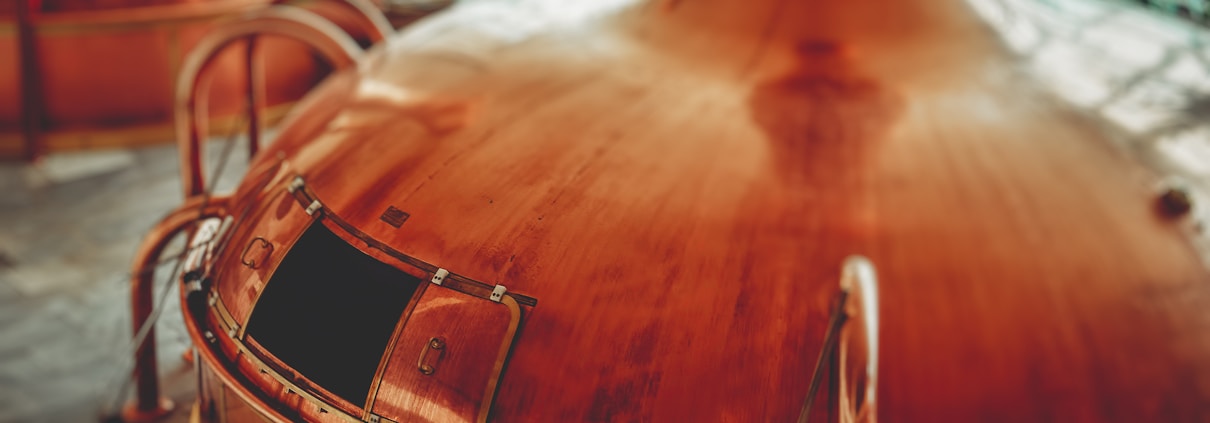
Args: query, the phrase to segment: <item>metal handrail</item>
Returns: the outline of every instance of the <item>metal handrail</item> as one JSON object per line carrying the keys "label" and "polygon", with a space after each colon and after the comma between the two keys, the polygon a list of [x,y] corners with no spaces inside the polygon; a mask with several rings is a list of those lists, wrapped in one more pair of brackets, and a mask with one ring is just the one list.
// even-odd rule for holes
{"label": "metal handrail", "polygon": [[[370,25],[370,30],[368,34],[372,43],[376,43],[384,39],[395,30],[383,12],[369,0],[336,0],[347,5],[367,20]],[[299,0],[273,0],[273,4],[289,4]]]}
{"label": "metal handrail", "polygon": [[[186,198],[202,194],[205,187],[200,160],[200,143],[206,136],[205,117],[206,105],[199,106],[199,92],[205,92],[201,75],[206,65],[215,59],[224,47],[241,40],[250,40],[250,50],[255,48],[254,38],[261,35],[277,35],[295,39],[308,45],[338,70],[359,62],[363,53],[354,40],[336,25],[314,13],[288,6],[272,6],[246,15],[239,20],[215,29],[200,41],[184,60],[177,82],[175,119],[180,153],[183,189]],[[250,153],[255,153],[258,148],[259,128],[259,110],[257,99],[262,85],[258,60],[248,60],[250,109]]]}
{"label": "metal handrail", "polygon": [[876,422],[876,400],[879,315],[878,310],[879,301],[876,271],[870,261],[861,255],[848,256],[843,263],[839,289],[830,317],[822,348],[815,365],[808,392],[798,418],[798,423],[808,423],[811,408],[824,376],[828,374],[836,358],[835,351],[837,347],[843,340],[842,333],[849,318],[848,304],[850,297],[855,297],[861,302],[857,306],[861,314],[868,354],[865,369],[866,382],[863,402],[856,408],[849,411],[846,406],[850,400],[844,396],[847,384],[846,373],[841,373],[840,396],[838,400],[841,406],[842,422],[861,421]]}

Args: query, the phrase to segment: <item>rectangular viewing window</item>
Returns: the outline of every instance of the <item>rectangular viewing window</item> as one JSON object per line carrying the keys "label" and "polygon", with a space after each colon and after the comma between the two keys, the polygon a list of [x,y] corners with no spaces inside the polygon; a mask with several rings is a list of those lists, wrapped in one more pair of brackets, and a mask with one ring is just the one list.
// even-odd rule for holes
{"label": "rectangular viewing window", "polygon": [[364,406],[372,380],[394,329],[421,280],[369,256],[347,243],[319,222],[311,225],[286,255],[267,284],[255,307],[247,325],[247,333],[273,355],[315,384],[358,406]]}

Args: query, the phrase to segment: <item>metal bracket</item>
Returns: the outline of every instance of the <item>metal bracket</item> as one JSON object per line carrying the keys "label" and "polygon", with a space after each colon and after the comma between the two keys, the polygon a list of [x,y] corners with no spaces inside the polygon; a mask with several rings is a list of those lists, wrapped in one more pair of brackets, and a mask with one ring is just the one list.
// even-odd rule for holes
{"label": "metal bracket", "polygon": [[507,290],[505,286],[497,284],[494,287],[489,299],[495,302],[500,302],[503,296]]}
{"label": "metal bracket", "polygon": [[189,249],[185,261],[183,273],[187,281],[197,280],[202,274],[202,270],[206,263],[213,248],[213,242],[217,239],[216,235],[221,231],[223,220],[216,218],[210,218],[205,220],[199,226],[189,244]]}
{"label": "metal bracket", "polygon": [[201,280],[194,280],[185,284],[185,289],[186,287],[188,293],[200,292],[204,290],[204,288]]}
{"label": "metal bracket", "polygon": [[305,182],[301,176],[296,176],[287,187],[287,191],[292,194],[305,185]]}
{"label": "metal bracket", "polygon": [[313,215],[314,213],[322,208],[322,203],[318,200],[313,200],[311,204],[307,207],[305,211],[307,215]]}
{"label": "metal bracket", "polygon": [[449,271],[443,268],[439,268],[435,273],[431,280],[432,283],[438,285],[442,285],[445,278],[449,275]]}

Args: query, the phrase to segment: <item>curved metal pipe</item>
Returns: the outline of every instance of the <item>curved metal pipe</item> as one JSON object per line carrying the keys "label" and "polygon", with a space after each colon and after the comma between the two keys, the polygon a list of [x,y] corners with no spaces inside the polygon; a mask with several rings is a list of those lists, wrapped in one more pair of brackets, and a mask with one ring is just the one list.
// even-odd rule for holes
{"label": "curved metal pipe", "polygon": [[287,6],[274,6],[250,13],[239,20],[215,29],[204,37],[185,58],[177,81],[175,117],[180,154],[184,196],[189,197],[203,194],[205,185],[200,160],[200,143],[207,131],[204,122],[204,107],[197,107],[200,76],[206,65],[212,61],[224,47],[239,40],[262,35],[276,35],[294,39],[305,43],[317,52],[335,68],[340,69],[356,63],[360,60],[362,52],[353,39],[334,24],[311,12]]}
{"label": "curved metal pipe", "polygon": [[[155,308],[153,292],[155,271],[163,250],[176,234],[188,229],[201,219],[226,216],[228,197],[208,198],[196,196],[186,200],[184,204],[165,217],[145,236],[137,251],[132,267],[131,305],[133,330],[136,337],[150,318]],[[171,401],[161,396],[158,381],[158,366],[156,360],[156,341],[154,322],[135,351],[135,365],[133,374],[136,384],[136,400],[125,407],[122,413],[125,422],[143,422],[156,420],[172,410],[173,405]]]}
{"label": "curved metal pipe", "polygon": [[394,32],[394,28],[380,9],[368,0],[342,0],[351,6],[363,15],[375,30],[370,34],[373,42],[376,43],[382,41],[390,34]]}
{"label": "curved metal pipe", "polygon": [[[867,348],[866,367],[866,385],[862,403],[855,409],[848,409],[853,400],[847,397],[844,388],[847,384],[846,373],[840,372],[841,386],[838,401],[841,406],[840,421],[844,423],[867,422],[876,422],[876,404],[879,304],[876,272],[871,262],[863,256],[853,255],[844,260],[835,304],[830,316],[821,351],[817,359],[810,383],[807,396],[800,411],[798,423],[810,422],[810,410],[823,379],[833,365],[835,348],[844,341],[841,333],[849,329],[844,326],[852,318],[860,318]],[[856,311],[849,312],[850,298],[858,301]]]}
{"label": "curved metal pipe", "polygon": [[[842,371],[840,377],[839,400],[842,423],[865,422],[877,422],[876,402],[878,363],[879,313],[878,281],[874,266],[867,258],[857,255],[847,257],[844,262],[840,284],[842,292],[847,293],[847,297],[857,301],[855,312],[846,311],[847,314],[859,314],[860,322],[863,326],[860,332],[865,337],[860,341],[865,343],[867,355],[865,359],[865,384],[861,403],[856,405],[856,399],[848,397],[846,373]],[[841,339],[843,354],[845,340]],[[843,367],[843,361],[839,364]]]}
{"label": "curved metal pipe", "polygon": [[[371,30],[367,32],[371,40],[375,44],[385,39],[387,35],[394,32],[394,29],[383,12],[369,0],[335,0],[344,3],[349,6],[365,18],[370,25]],[[293,0],[275,0],[273,4],[283,4],[291,2]]]}

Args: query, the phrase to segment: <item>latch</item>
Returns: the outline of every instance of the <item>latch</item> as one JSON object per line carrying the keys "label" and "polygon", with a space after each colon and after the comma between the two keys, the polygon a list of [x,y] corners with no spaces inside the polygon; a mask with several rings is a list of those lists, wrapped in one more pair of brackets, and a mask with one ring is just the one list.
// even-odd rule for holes
{"label": "latch", "polygon": [[318,200],[313,200],[311,204],[307,207],[305,211],[307,215],[313,215],[314,213],[322,208],[322,203]]}
{"label": "latch", "polygon": [[292,194],[305,185],[304,179],[300,176],[296,176],[287,187],[287,191]]}
{"label": "latch", "polygon": [[439,268],[435,273],[431,280],[432,283],[438,285],[442,285],[445,278],[449,275],[449,271],[443,268]]}

